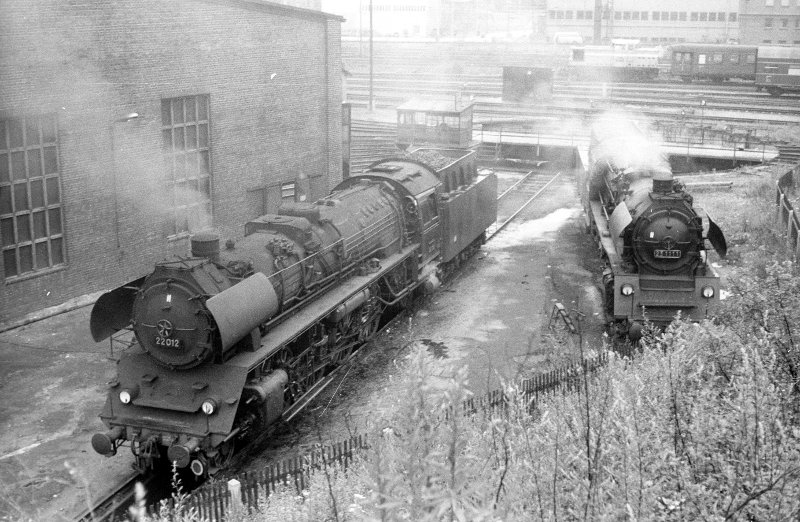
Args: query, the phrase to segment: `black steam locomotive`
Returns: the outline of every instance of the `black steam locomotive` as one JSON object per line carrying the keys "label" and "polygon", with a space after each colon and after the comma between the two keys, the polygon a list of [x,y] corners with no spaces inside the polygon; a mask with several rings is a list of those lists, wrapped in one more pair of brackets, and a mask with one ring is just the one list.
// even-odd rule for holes
{"label": "black steam locomotive", "polygon": [[[589,151],[589,164],[581,189],[588,229],[598,242],[606,264],[603,274],[604,305],[607,316],[618,334],[624,334],[634,341],[639,340],[644,319],[662,325],[671,322],[679,311],[684,318],[700,320],[708,316],[720,299],[719,276],[707,261],[705,243],[706,238],[721,257],[726,255],[727,247],[723,232],[702,210],[693,206],[693,198],[673,176],[668,164],[652,151],[657,148],[632,121],[608,118],[597,122],[593,127]],[[708,228],[704,232],[704,217]]]}
{"label": "black steam locomotive", "polygon": [[111,457],[122,444],[130,444],[138,468],[143,471],[173,462],[201,477],[225,466],[239,443],[294,413],[319,391],[334,370],[376,331],[384,308],[405,302],[417,289],[437,287],[439,279],[485,241],[485,229],[497,219],[497,177],[492,173],[477,173],[474,150],[431,150],[374,163],[361,174],[345,179],[328,196],[316,202],[284,204],[277,214],[265,215],[247,223],[240,241],[226,241],[222,249],[215,234],[198,234],[192,238],[192,255],[159,262],[152,273],[103,295],[92,309],[91,328],[94,339],[100,341],[123,329],[132,328],[136,342],[119,358],[117,375],[100,416],[109,431],[93,435],[92,446],[99,453]]}

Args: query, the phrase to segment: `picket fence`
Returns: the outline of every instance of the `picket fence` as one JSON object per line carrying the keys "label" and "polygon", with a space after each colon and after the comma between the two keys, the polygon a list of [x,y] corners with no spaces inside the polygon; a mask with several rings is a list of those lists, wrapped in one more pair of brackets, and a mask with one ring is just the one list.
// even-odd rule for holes
{"label": "picket fence", "polygon": [[[245,473],[238,477],[235,490],[229,487],[229,483],[219,482],[203,486],[185,496],[181,501],[183,513],[193,509],[201,520],[223,521],[228,513],[239,505],[249,509],[257,508],[258,499],[262,498],[284,485],[293,486],[298,493],[305,489],[312,472],[327,466],[336,465],[347,468],[359,452],[369,447],[367,434],[360,434],[345,440],[319,446],[309,453],[284,460],[259,471]],[[541,395],[559,391],[567,393],[577,390],[581,385],[584,372],[592,373],[608,362],[608,352],[604,352],[581,363],[567,365],[519,382],[519,391],[533,409]],[[494,390],[483,396],[470,398],[461,406],[464,414],[485,413],[504,406],[508,399],[503,390]],[[166,509],[175,509],[175,499],[166,501]],[[149,506],[148,512],[157,513],[162,506]]]}

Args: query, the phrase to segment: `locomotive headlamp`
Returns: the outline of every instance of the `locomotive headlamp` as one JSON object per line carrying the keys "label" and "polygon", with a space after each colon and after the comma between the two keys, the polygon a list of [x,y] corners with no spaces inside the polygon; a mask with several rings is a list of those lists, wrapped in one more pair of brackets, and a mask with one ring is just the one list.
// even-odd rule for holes
{"label": "locomotive headlamp", "polygon": [[621,294],[625,296],[628,296],[633,295],[634,291],[633,285],[629,284],[623,284],[621,287]]}
{"label": "locomotive headlamp", "polygon": [[210,398],[204,401],[201,406],[202,411],[207,415],[211,415],[215,413],[217,409],[217,403],[214,399]]}
{"label": "locomotive headlamp", "polygon": [[715,295],[715,291],[713,287],[709,286],[706,286],[702,288],[701,292],[703,297],[708,299],[713,297]]}
{"label": "locomotive headlamp", "polygon": [[133,399],[138,395],[138,388],[126,388],[119,392],[119,399],[121,403],[126,404],[130,404]]}

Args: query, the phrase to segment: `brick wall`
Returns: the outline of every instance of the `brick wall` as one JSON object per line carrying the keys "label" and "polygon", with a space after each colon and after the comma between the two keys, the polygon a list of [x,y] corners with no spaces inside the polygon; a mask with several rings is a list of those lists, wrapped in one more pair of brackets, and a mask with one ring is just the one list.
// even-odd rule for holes
{"label": "brick wall", "polygon": [[[113,2],[38,0],[5,0],[0,18],[0,118],[57,113],[60,174],[67,261],[65,268],[4,281],[0,270],[0,321],[6,321],[77,296],[114,287],[147,273],[155,260],[188,250],[188,238],[168,238],[171,202],[165,186],[161,142],[161,99],[204,94],[209,95],[213,225],[224,237],[241,237],[244,222],[262,213],[261,199],[252,197],[265,189],[272,198],[282,181],[292,181],[300,171],[311,177],[312,199],[323,195],[341,179],[341,97],[340,18],[251,0],[120,0]],[[118,121],[134,111],[139,117],[129,121]]]}

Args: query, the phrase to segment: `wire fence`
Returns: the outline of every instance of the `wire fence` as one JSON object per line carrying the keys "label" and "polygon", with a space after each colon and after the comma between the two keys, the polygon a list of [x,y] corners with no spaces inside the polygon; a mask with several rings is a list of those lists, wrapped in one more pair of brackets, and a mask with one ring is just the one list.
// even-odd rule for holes
{"label": "wire fence", "polygon": [[[294,487],[298,493],[305,489],[313,472],[327,466],[339,466],[347,469],[360,452],[370,447],[368,434],[359,434],[348,439],[318,446],[311,452],[281,461],[261,470],[246,473],[227,483],[219,482],[204,486],[187,495],[181,502],[184,510],[194,510],[202,520],[222,521],[231,510],[238,507],[257,508],[259,498],[263,499],[277,489],[284,486]],[[542,396],[560,391],[566,393],[576,391],[581,385],[584,373],[592,373],[608,362],[608,352],[603,352],[580,363],[569,364],[522,381],[518,387],[524,401],[533,409]],[[495,390],[483,396],[470,398],[461,405],[464,414],[484,413],[503,408],[507,405],[509,398],[503,390]],[[166,509],[176,509],[175,499],[166,502]],[[158,513],[160,506],[149,506],[149,512]]]}

